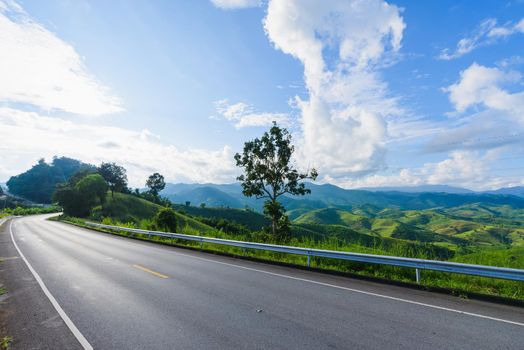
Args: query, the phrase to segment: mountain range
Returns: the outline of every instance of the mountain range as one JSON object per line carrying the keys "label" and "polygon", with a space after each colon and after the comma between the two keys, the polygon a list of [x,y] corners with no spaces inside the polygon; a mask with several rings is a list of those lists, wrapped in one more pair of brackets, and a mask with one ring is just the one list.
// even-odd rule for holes
{"label": "mountain range", "polygon": [[[515,208],[524,208],[524,187],[503,188],[495,191],[483,192],[477,192],[460,188],[440,185],[432,186],[372,188],[360,189],[344,189],[334,185],[308,183],[307,186],[312,193],[302,197],[290,196],[283,196],[282,202],[289,212],[291,217],[296,217],[308,210],[330,207],[335,207],[343,209],[380,210],[386,208],[396,208],[404,210],[415,210],[435,208],[446,208],[468,204],[479,203],[490,205],[509,205]],[[161,194],[175,203],[182,203],[189,202],[193,205],[205,204],[207,206],[218,207],[241,208],[249,207],[260,211],[264,201],[243,196],[240,183],[224,184],[190,184],[180,183],[176,184],[168,183]]]}

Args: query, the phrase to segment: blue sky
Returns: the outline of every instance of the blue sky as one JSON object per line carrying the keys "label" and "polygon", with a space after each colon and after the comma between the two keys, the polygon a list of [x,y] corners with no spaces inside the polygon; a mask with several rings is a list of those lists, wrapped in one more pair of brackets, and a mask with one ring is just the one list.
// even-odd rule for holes
{"label": "blue sky", "polygon": [[345,187],[434,184],[447,184],[477,189],[487,189],[524,184],[524,148],[521,140],[524,129],[524,1],[312,1],[205,0],[197,1],[4,1],[0,2],[0,77],[0,136],[0,182],[32,165],[38,158],[65,155],[93,163],[116,161],[127,167],[132,186],[141,186],[149,173],[160,170],[170,182],[233,182],[238,172],[232,158],[246,140],[259,136],[273,119],[292,130],[297,148],[296,162],[299,167],[317,166],[321,180]]}

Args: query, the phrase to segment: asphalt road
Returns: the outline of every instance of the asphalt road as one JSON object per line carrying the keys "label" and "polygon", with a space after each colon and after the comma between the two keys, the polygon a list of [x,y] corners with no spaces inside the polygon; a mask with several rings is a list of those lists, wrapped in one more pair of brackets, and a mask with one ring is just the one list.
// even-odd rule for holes
{"label": "asphalt road", "polygon": [[[13,220],[5,225],[0,235],[0,254],[11,258],[2,263],[11,275],[25,276],[23,282],[6,283],[14,303],[19,306],[12,313],[7,327],[13,332],[14,348],[82,348],[70,328],[78,330],[76,337],[83,337],[95,349],[524,349],[524,309],[162,246],[96,232],[44,219],[46,216],[32,216]],[[12,242],[10,231],[19,249],[49,291],[47,296],[39,286]],[[31,305],[36,314],[42,313],[38,322],[31,323],[23,305]],[[63,312],[61,316],[48,299],[49,294]],[[9,328],[9,323],[25,324],[25,329]],[[25,303],[17,295],[25,295]]]}

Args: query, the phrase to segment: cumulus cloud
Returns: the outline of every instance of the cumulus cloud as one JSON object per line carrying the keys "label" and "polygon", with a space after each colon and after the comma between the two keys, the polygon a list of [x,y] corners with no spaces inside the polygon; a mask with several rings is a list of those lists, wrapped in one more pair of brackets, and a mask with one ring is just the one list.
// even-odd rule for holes
{"label": "cumulus cloud", "polygon": [[505,72],[497,68],[490,68],[474,63],[472,65],[460,73],[460,80],[444,90],[449,93],[450,101],[453,103],[457,111],[462,112],[469,107],[480,104],[490,108],[503,109],[511,108],[522,96],[514,95],[510,94],[501,88],[502,84],[508,82],[516,82],[520,80],[520,74],[517,72]]}
{"label": "cumulus cloud", "polygon": [[216,7],[223,9],[240,9],[244,8],[257,7],[261,5],[261,0],[211,0],[212,4]]}
{"label": "cumulus cloud", "polygon": [[0,1],[0,101],[18,103],[29,104],[48,111],[58,110],[83,115],[101,115],[124,111],[120,99],[111,94],[108,87],[102,84],[89,73],[81,56],[76,52],[75,48],[35,21],[17,4],[11,1]]}
{"label": "cumulus cloud", "polygon": [[386,62],[390,62],[400,47],[405,24],[399,8],[380,0],[364,1],[347,1],[329,0],[320,2],[312,0],[269,1],[264,25],[267,35],[276,48],[300,60],[304,67],[304,79],[309,95],[308,99],[295,98],[295,105],[301,112],[302,132],[300,136],[302,161],[314,160],[314,165],[324,174],[328,174],[334,178],[367,174],[383,168],[387,130],[386,118],[400,112],[395,99],[389,96],[387,85],[381,78],[379,72]]}
{"label": "cumulus cloud", "polygon": [[494,149],[511,144],[522,143],[524,131],[524,91],[510,91],[509,86],[513,85],[518,86],[521,81],[521,75],[514,71],[507,71],[494,67],[487,67],[474,63],[460,73],[460,80],[442,90],[449,94],[449,99],[456,111],[450,116],[454,124],[449,125],[446,131],[431,139],[426,146],[426,151],[433,152],[441,152],[459,149],[479,150],[483,149],[487,150]]}
{"label": "cumulus cloud", "polygon": [[289,116],[285,113],[278,113],[256,112],[253,107],[243,102],[240,102],[232,104],[226,99],[215,102],[215,106],[218,113],[226,120],[232,122],[237,129],[248,127],[270,126],[274,121],[283,126],[287,126],[289,122]]}
{"label": "cumulus cloud", "polygon": [[448,48],[442,50],[438,58],[444,60],[450,60],[458,58],[472,51],[477,48],[494,44],[502,39],[518,33],[524,33],[524,18],[519,21],[520,22],[514,23],[510,22],[503,25],[499,26],[496,19],[491,18],[482,21],[470,36],[460,39],[457,44],[455,49],[451,50]]}
{"label": "cumulus cloud", "polygon": [[115,161],[127,168],[130,181],[133,186],[143,186],[146,178],[154,171],[161,172],[169,181],[184,182],[213,182],[218,183],[231,182],[237,172],[233,159],[233,152],[228,146],[215,150],[182,150],[174,146],[161,142],[159,137],[146,130],[139,132],[116,127],[87,125],[52,117],[42,116],[34,112],[28,112],[7,108],[0,108],[0,134],[2,138],[0,145],[0,179],[6,179],[10,176],[24,171],[40,158],[44,157],[49,160],[55,155],[72,157],[94,164],[98,164],[103,161]]}

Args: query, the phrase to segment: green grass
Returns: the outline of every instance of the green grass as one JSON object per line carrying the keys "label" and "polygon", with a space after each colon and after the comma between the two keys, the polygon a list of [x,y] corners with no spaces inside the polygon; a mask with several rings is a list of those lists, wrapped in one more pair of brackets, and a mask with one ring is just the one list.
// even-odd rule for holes
{"label": "green grass", "polygon": [[[107,224],[121,223],[128,224],[146,229],[152,228],[152,219],[162,207],[159,205],[129,194],[115,193],[113,197],[109,194],[105,204],[101,207],[95,208],[90,219],[97,221],[105,220]],[[203,232],[207,232],[213,230],[213,228],[193,218],[176,211],[177,226],[181,229],[188,227]]]}
{"label": "green grass", "polygon": [[5,336],[1,338],[0,339],[0,345],[2,349],[9,349],[12,342],[13,342],[13,338],[10,336]]}

